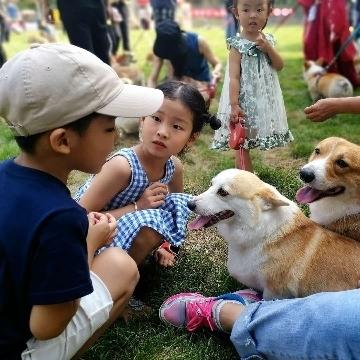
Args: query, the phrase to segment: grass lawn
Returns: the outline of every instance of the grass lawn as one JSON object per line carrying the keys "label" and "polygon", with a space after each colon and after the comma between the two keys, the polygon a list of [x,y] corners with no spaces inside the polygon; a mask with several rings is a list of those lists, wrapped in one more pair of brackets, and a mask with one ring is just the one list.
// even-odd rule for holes
{"label": "grass lawn", "polygon": [[[121,359],[172,360],[193,359],[229,360],[238,358],[226,336],[211,335],[206,331],[190,334],[163,325],[158,321],[157,310],[162,301],[168,296],[176,292],[187,291],[200,291],[207,295],[211,295],[238,289],[239,285],[229,277],[226,268],[226,248],[224,243],[212,229],[201,232],[189,233],[187,241],[181,252],[177,265],[172,269],[162,269],[152,264],[148,264],[141,269],[141,282],[137,292],[139,297],[153,309],[147,314],[131,319],[127,325],[121,319],[84,355],[83,359]],[[298,25],[287,25],[282,27],[274,34],[278,41],[278,48],[284,59],[286,65],[280,76],[290,127],[296,140],[289,147],[265,152],[256,151],[252,153],[256,172],[261,178],[277,187],[283,194],[292,199],[299,186],[297,171],[300,165],[305,163],[316,142],[329,136],[340,136],[357,143],[360,133],[359,120],[354,116],[343,115],[324,123],[311,123],[304,118],[303,109],[311,103],[306,86],[302,78],[302,52],[301,47],[302,27]],[[185,191],[196,194],[206,189],[211,178],[222,169],[233,167],[233,155],[229,153],[218,153],[207,149],[213,133],[207,128],[185,159]],[[150,66],[144,59],[151,48],[153,35],[134,31],[132,35],[134,50],[140,66],[148,73]],[[224,61],[227,53],[224,41],[223,29],[219,27],[196,29],[200,34],[207,38],[216,54]],[[7,128],[0,121],[0,160],[14,156],[18,150]],[[13,35],[10,43],[6,44],[6,50],[9,56],[26,47],[26,37],[22,35]],[[70,188],[75,188],[82,179],[83,175],[75,174],[70,181]],[[135,137],[123,139],[121,146],[128,146],[138,141]],[[216,100],[211,108],[216,111]],[[271,33],[271,25],[267,30]]]}

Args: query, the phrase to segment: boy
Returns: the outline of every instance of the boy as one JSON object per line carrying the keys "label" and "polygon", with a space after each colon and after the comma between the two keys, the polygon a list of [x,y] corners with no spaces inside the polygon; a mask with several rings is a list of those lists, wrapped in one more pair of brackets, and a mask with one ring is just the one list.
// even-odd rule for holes
{"label": "boy", "polygon": [[110,214],[87,213],[71,197],[66,184],[71,169],[94,173],[99,171],[113,147],[115,130],[115,117],[145,116],[154,113],[162,105],[163,97],[162,91],[123,84],[111,68],[89,52],[73,45],[47,44],[37,45],[11,58],[0,70],[0,115],[13,131],[21,152],[19,157],[0,163],[0,359],[67,359],[80,356],[120,314],[132,293],[138,280],[138,271],[135,263],[128,255],[117,248],[111,248],[94,257],[95,250],[109,242],[116,232],[116,221]]}

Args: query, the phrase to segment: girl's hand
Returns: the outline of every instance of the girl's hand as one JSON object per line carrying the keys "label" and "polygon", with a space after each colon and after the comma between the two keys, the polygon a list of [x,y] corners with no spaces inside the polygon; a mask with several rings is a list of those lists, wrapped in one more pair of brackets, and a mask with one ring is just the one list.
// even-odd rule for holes
{"label": "girl's hand", "polygon": [[239,119],[244,117],[245,115],[244,111],[241,108],[238,104],[234,104],[236,105],[231,105],[230,121],[235,123],[239,122]]}
{"label": "girl's hand", "polygon": [[262,52],[267,53],[268,53],[271,48],[272,47],[270,43],[266,38],[264,34],[260,31],[259,30],[259,34],[255,42],[256,45]]}
{"label": "girl's hand", "polygon": [[105,245],[110,244],[117,232],[117,223],[115,217],[108,213],[105,214],[97,212],[90,212],[88,215],[89,223],[89,227],[88,231],[87,242],[90,243],[92,248],[97,249]]}
{"label": "girl's hand", "polygon": [[137,206],[138,210],[144,209],[157,208],[163,204],[164,204],[165,197],[169,194],[168,187],[167,185],[160,182],[154,182],[145,190],[141,197],[137,202]]}

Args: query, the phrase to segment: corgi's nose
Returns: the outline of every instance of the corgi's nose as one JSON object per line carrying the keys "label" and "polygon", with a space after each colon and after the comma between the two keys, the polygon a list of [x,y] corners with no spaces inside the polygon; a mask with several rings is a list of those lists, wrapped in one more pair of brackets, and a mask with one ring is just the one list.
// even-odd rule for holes
{"label": "corgi's nose", "polygon": [[315,178],[315,176],[314,172],[308,169],[301,169],[299,173],[300,178],[303,182],[308,183],[312,182]]}
{"label": "corgi's nose", "polygon": [[196,204],[194,200],[189,200],[191,201],[188,201],[187,205],[190,210],[193,211],[196,209]]}

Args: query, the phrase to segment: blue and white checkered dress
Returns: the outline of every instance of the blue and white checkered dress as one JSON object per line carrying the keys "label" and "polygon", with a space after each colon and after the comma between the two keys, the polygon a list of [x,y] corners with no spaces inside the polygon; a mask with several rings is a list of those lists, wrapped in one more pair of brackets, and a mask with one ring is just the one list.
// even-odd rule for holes
{"label": "blue and white checkered dress", "polygon": [[[154,209],[139,210],[126,214],[119,218],[117,226],[118,232],[110,246],[120,247],[127,251],[131,246],[134,239],[142,227],[150,227],[162,235],[164,239],[174,246],[179,246],[184,241],[186,233],[186,226],[190,212],[186,204],[193,196],[182,193],[171,193],[165,197],[165,203],[158,208]],[[116,209],[127,205],[139,199],[145,190],[150,184],[148,177],[133,149],[124,148],[114,154],[111,158],[115,156],[124,156],[128,161],[132,171],[131,180],[127,188],[115,195],[111,201],[101,211],[106,211]],[[167,185],[171,181],[175,170],[175,165],[171,158],[166,162],[165,169],[165,176],[159,181]],[[78,191],[74,198],[78,201],[89,187],[94,176],[92,176],[87,181]]]}

